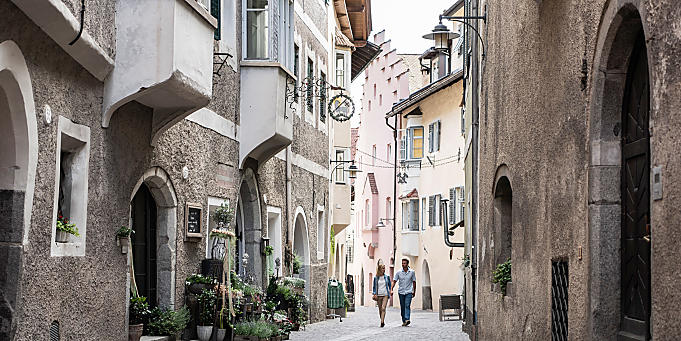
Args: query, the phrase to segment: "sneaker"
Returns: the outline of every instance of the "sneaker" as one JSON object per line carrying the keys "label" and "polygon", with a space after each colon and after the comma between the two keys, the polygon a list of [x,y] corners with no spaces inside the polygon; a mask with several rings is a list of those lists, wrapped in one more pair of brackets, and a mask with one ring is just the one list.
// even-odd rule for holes
{"label": "sneaker", "polygon": [[406,321],[402,323],[402,326],[406,326],[407,322]]}
{"label": "sneaker", "polygon": [[410,320],[409,320],[405,321],[405,322],[404,326],[408,326],[410,324]]}
{"label": "sneaker", "polygon": [[380,326],[382,329],[385,325],[385,324],[383,321]]}

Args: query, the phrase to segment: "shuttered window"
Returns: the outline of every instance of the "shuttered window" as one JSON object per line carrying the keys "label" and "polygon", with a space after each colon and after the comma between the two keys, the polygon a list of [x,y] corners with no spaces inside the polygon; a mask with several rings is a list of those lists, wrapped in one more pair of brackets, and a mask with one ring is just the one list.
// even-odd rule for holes
{"label": "shuttered window", "polygon": [[221,38],[221,1],[223,0],[210,0],[210,9],[211,15],[217,19],[218,26],[217,27],[214,32],[214,39],[216,40],[220,40]]}
{"label": "shuttered window", "polygon": [[436,141],[435,146],[435,151],[439,151],[440,150],[441,132],[441,122],[439,121],[437,121],[435,125],[436,131],[435,137]]}
{"label": "shuttered window", "polygon": [[426,213],[427,207],[426,199],[424,196],[421,201],[421,229],[424,230],[425,230]]}
{"label": "shuttered window", "polygon": [[428,212],[429,210],[428,219],[428,225],[430,226],[434,226],[435,220],[435,196],[429,196],[429,206]]}
{"label": "shuttered window", "polygon": [[465,195],[464,186],[460,186],[459,189],[459,194],[457,199],[459,204],[459,221],[464,220],[465,218],[465,203],[464,205],[465,199],[464,201]]}
{"label": "shuttered window", "polygon": [[435,226],[441,226],[442,224],[442,220],[441,218],[442,214],[441,201],[441,194],[440,196],[439,194],[435,196],[435,203],[436,207],[435,212]]}
{"label": "shuttered window", "polygon": [[458,223],[456,214],[457,212],[456,208],[458,207],[457,204],[457,188],[450,188],[449,191],[449,224],[454,224]]}
{"label": "shuttered window", "polygon": [[428,137],[429,143],[429,148],[428,150],[431,154],[434,150],[434,124],[432,123],[430,124],[429,125],[429,133]]}

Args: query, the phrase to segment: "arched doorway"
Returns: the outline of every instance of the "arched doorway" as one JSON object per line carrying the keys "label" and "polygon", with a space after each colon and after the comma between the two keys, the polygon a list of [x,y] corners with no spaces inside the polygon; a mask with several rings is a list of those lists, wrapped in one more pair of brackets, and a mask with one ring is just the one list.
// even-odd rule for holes
{"label": "arched doorway", "polygon": [[294,254],[301,258],[302,264],[300,271],[300,277],[306,280],[305,291],[306,295],[310,298],[310,265],[309,244],[307,226],[305,215],[302,207],[297,207],[294,225],[293,250]]}
{"label": "arched doorway", "polygon": [[136,231],[132,239],[132,253],[135,277],[139,294],[146,297],[151,306],[174,307],[175,291],[176,240],[177,226],[177,200],[173,186],[166,172],[158,166],[146,171],[136,184],[130,202],[130,219],[132,228]]}
{"label": "arched doorway", "polygon": [[18,46],[12,41],[0,42],[0,275],[0,336],[2,340],[13,339],[16,328],[16,316],[21,315],[21,281],[23,265],[23,247],[28,244],[28,234],[30,226],[37,159],[37,127],[31,82],[24,58]]}
{"label": "arched doorway", "polygon": [[650,339],[651,289],[651,235],[650,184],[651,158],[649,124],[650,120],[650,77],[644,27],[639,12],[633,4],[609,3],[604,13],[595,56],[593,79],[590,131],[591,161],[589,178],[599,181],[590,181],[589,194],[591,274],[590,290],[592,294],[591,321],[592,334],[599,339],[613,339],[623,335],[638,339]]}
{"label": "arched doorway", "polygon": [[422,310],[433,310],[432,297],[431,284],[430,277],[430,273],[428,263],[425,259],[423,263],[423,267],[422,292]]}
{"label": "arched doorway", "polygon": [[[264,283],[264,277],[263,258],[260,251],[260,245],[262,238],[261,210],[260,199],[256,176],[251,168],[244,169],[242,180],[239,191],[239,199],[237,205],[236,227],[237,235],[237,240],[236,251],[239,258],[236,263],[236,267],[239,274],[245,277],[248,282],[257,284],[262,287]],[[248,260],[244,267],[243,261],[244,259],[244,254],[248,254]]]}

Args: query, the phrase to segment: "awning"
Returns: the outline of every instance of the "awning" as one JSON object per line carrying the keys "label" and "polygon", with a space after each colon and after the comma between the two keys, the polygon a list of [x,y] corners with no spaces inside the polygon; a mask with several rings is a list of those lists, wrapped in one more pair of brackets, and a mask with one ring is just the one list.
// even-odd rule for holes
{"label": "awning", "polygon": [[367,41],[366,45],[362,47],[357,47],[352,53],[351,80],[352,78],[353,82],[355,78],[364,71],[364,70],[371,62],[375,58],[381,53],[381,47],[371,42]]}

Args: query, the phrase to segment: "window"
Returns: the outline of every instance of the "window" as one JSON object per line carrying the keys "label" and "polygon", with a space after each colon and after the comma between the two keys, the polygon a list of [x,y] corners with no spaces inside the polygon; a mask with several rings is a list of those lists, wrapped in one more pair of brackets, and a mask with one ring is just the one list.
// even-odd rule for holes
{"label": "window", "polygon": [[376,145],[373,145],[372,148],[372,165],[375,165],[375,161],[377,156],[376,149]]}
{"label": "window", "polygon": [[391,219],[392,217],[392,205],[391,198],[389,197],[387,198],[386,199],[386,219]]}
{"label": "window", "polygon": [[465,195],[464,186],[459,186],[458,189],[457,203],[459,207],[458,212],[458,221],[466,220],[465,219]]}
{"label": "window", "polygon": [[423,151],[424,147],[423,136],[423,127],[414,127],[409,129],[410,130],[411,144],[410,157],[413,159],[419,159],[423,158]]}
{"label": "window", "polygon": [[369,100],[368,103],[368,110],[371,111],[371,100]]}
{"label": "window", "polygon": [[346,70],[345,62],[345,58],[344,54],[340,53],[336,53],[336,86],[343,88],[345,88],[345,68]]}
{"label": "window", "polygon": [[383,94],[379,95],[379,106],[382,106],[382,95]]}
{"label": "window", "polygon": [[400,160],[406,160],[407,156],[407,137],[405,136],[401,136],[400,141],[400,152],[399,150],[400,156]]}
{"label": "window", "polygon": [[386,153],[386,160],[391,160],[392,158],[392,151],[391,144],[387,144]]}
{"label": "window", "polygon": [[398,93],[397,91],[393,91],[393,101],[396,102],[398,101]]}
{"label": "window", "polygon": [[269,7],[268,0],[246,0],[246,59],[268,59],[268,54],[269,20]]}
{"label": "window", "polygon": [[[299,87],[300,77],[299,71],[300,55],[300,49],[299,47],[296,43],[294,46],[294,63],[293,68],[294,74],[296,78],[296,87]],[[296,90],[295,94],[294,99],[297,104],[298,101],[298,93]]]}
{"label": "window", "polygon": [[449,197],[448,208],[449,212],[448,216],[449,224],[455,224],[458,222],[456,214],[458,206],[457,200],[457,192],[459,188],[458,187],[456,188],[450,188],[449,191]]}
{"label": "window", "polygon": [[56,238],[56,222],[59,216],[69,220],[78,230],[80,236],[69,235],[65,243],[51,243],[51,256],[85,256],[87,220],[88,186],[90,127],[77,124],[64,117],[60,117],[58,124],[57,159],[55,191],[57,201],[55,205],[57,209],[53,224]]}
{"label": "window", "polygon": [[440,142],[441,132],[440,134],[441,127],[441,123],[439,120],[430,124],[429,125],[429,151],[430,153],[435,152],[440,150]]}
{"label": "window", "polygon": [[[325,122],[326,118],[326,102],[327,100],[326,87],[324,87],[320,90],[319,109],[319,117],[321,122]],[[326,84],[326,76],[324,72],[320,72],[320,79],[322,84]]]}
{"label": "window", "polygon": [[[345,183],[345,180],[344,163],[340,162],[337,162],[336,174],[336,183]],[[342,150],[336,150],[336,161],[343,161],[344,159],[345,152]]]}
{"label": "window", "polygon": [[326,228],[324,216],[324,210],[318,210],[317,219],[317,260],[324,260],[325,250],[325,234]]}
{"label": "window", "polygon": [[496,264],[500,264],[510,259],[512,255],[512,190],[510,182],[506,176],[503,176],[498,179],[495,187],[494,208],[495,246],[494,257]]}
{"label": "window", "polygon": [[424,230],[425,230],[426,211],[426,199],[425,197],[421,199],[421,229]]}
{"label": "window", "polygon": [[464,135],[465,135],[466,128],[465,123],[465,107],[461,107],[461,134]]}
{"label": "window", "polygon": [[437,194],[439,195],[434,195],[429,197],[429,226],[440,226],[441,224],[440,204],[441,200],[441,195]]}
{"label": "window", "polygon": [[293,45],[293,33],[294,29],[293,22],[294,18],[293,3],[289,0],[279,0],[279,30],[278,34],[279,40],[279,61],[289,70],[293,69],[294,58]]}
{"label": "window", "polygon": [[[307,96],[307,110],[312,113],[314,112],[314,87],[310,86],[308,87]],[[307,67],[307,81],[309,82],[313,82],[314,74],[314,63],[312,59],[308,58]]]}
{"label": "window", "polygon": [[368,198],[365,202],[365,226],[367,226],[368,227],[370,223],[370,214],[369,205],[369,201]]}
{"label": "window", "polygon": [[[221,38],[221,1],[223,0],[210,0],[210,12],[213,17],[217,19],[218,26],[214,32],[214,39],[216,40],[220,40]],[[206,3],[207,5],[208,0],[200,0],[199,3],[203,6],[205,7],[204,3]]]}
{"label": "window", "polygon": [[373,97],[376,98],[377,94],[377,86],[375,83],[373,86]]}
{"label": "window", "polygon": [[419,231],[419,199],[411,199],[407,202],[403,202],[402,207],[402,213],[403,229],[411,231]]}

